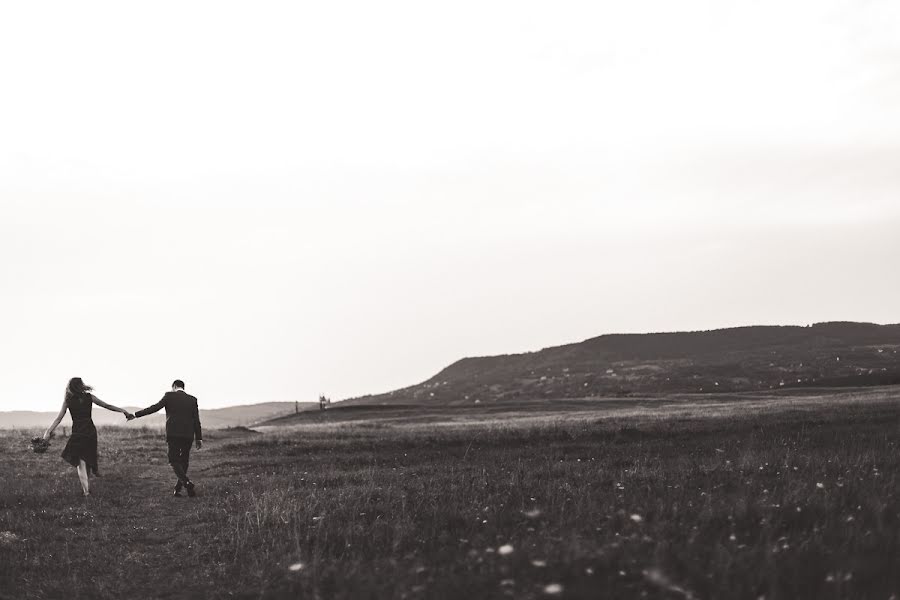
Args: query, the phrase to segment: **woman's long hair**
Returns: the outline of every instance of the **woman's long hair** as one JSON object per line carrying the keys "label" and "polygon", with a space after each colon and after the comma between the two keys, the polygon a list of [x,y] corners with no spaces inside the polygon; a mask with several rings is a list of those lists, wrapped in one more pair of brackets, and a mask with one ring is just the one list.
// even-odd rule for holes
{"label": "woman's long hair", "polygon": [[70,379],[67,385],[65,395],[65,399],[67,403],[71,403],[72,400],[80,401],[94,389],[90,386],[86,385],[80,377],[75,377]]}

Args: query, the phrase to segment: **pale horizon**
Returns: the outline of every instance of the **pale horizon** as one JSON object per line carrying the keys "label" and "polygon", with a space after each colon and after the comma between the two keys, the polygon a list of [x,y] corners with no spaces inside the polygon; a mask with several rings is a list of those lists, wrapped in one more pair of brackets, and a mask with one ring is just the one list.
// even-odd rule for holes
{"label": "pale horizon", "polygon": [[[767,323],[736,325],[728,325],[720,327],[678,330],[628,331],[612,331],[589,336],[584,338],[559,342],[540,347],[488,355],[465,355],[452,360],[438,368],[431,373],[423,376],[416,380],[407,382],[389,389],[374,390],[351,396],[330,399],[334,402],[367,395],[375,395],[421,383],[428,379],[457,360],[464,358],[477,358],[485,356],[493,356],[501,354],[513,354],[533,352],[553,347],[582,342],[590,339],[607,335],[635,335],[661,333],[685,333],[747,327],[782,326],[791,326],[804,327],[817,323],[787,323],[783,324]],[[307,402],[313,404],[317,404],[317,398],[293,398],[282,400],[275,399],[260,401],[249,400],[216,405],[203,403],[203,410],[258,404],[266,402]],[[0,412],[13,411],[28,411],[43,412],[50,411],[52,408],[40,409],[0,408]],[[900,323],[876,323],[869,321],[851,321],[835,319],[829,322],[844,322],[865,323],[879,325],[900,325]],[[132,408],[144,406],[139,404],[120,403],[120,406]],[[170,388],[166,388],[158,393],[159,397]],[[102,393],[99,389],[94,391],[98,396]]]}
{"label": "pale horizon", "polygon": [[58,410],[67,379],[78,375],[114,405],[148,406],[179,377],[205,408],[273,401],[315,401],[321,393],[335,400],[384,392],[424,381],[459,358],[532,351],[613,333],[703,330],[755,325],[804,325],[827,321],[900,322],[900,279],[894,274],[900,240],[900,6],[883,0],[732,3],[693,0],[679,4],[464,2],[438,7],[409,2],[254,5],[202,2],[134,6],[111,2],[22,4],[0,7],[0,75],[8,92],[0,97],[0,315],[5,388],[0,410]]}

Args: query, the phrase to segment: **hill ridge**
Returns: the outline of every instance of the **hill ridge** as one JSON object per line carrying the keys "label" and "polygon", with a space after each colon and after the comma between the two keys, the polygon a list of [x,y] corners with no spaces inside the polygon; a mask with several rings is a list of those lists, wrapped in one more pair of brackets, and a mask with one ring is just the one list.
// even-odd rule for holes
{"label": "hill ridge", "polygon": [[900,383],[898,356],[900,348],[900,325],[845,321],[831,321],[805,325],[755,325],[705,330],[646,333],[613,333],[523,353],[465,357],[455,361],[424,382],[387,393],[348,399],[348,405],[378,403],[464,404],[473,402],[544,398],[579,398],[637,393],[697,393],[717,391],[750,391],[797,386],[874,385]]}

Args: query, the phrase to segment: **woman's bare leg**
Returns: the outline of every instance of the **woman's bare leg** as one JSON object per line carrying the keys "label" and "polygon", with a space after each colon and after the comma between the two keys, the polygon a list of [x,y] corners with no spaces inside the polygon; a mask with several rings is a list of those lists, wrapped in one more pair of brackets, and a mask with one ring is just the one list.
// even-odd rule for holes
{"label": "woman's bare leg", "polygon": [[83,490],[83,494],[86,496],[90,495],[89,486],[89,480],[88,476],[87,465],[84,460],[80,460],[77,468],[77,473]]}

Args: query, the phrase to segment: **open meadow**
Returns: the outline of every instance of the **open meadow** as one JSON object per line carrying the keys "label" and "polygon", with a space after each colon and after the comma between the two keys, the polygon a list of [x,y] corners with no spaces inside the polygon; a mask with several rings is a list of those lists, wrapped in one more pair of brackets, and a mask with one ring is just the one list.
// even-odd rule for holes
{"label": "open meadow", "polygon": [[30,431],[0,432],[0,598],[632,598],[900,599],[900,391],[881,388],[832,394],[713,396],[435,410],[385,407],[312,413],[258,430],[209,430],[203,451],[192,454],[191,475],[198,484],[199,498],[171,498],[174,477],[166,463],[164,436],[157,430],[135,427],[100,428],[101,478],[92,480],[92,497],[83,499],[73,470],[58,457],[65,441],[57,438],[45,456],[29,452]]}

